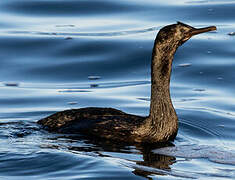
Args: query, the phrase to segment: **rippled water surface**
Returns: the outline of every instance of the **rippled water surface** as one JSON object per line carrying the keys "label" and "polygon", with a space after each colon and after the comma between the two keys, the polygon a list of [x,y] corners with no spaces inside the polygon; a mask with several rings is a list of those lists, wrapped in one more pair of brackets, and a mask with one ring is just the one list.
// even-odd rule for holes
{"label": "rippled water surface", "polygon": [[[235,81],[235,21],[235,0],[204,0],[194,1],[180,0],[176,1],[170,0],[147,0],[143,1],[133,0],[121,0],[117,1],[105,0],[7,0],[0,2],[0,117],[0,179],[103,179],[235,179]],[[74,136],[59,134],[51,134],[43,130],[34,122],[59,110],[92,106],[101,107],[112,107],[120,109],[126,112],[141,115],[148,115],[150,100],[150,71],[151,51],[156,34],[162,26],[181,21],[197,27],[217,25],[218,31],[196,36],[179,48],[175,56],[171,81],[171,96],[179,118],[179,132],[175,142],[163,146],[151,146],[131,145],[109,142],[102,142],[86,138],[80,135]]]}

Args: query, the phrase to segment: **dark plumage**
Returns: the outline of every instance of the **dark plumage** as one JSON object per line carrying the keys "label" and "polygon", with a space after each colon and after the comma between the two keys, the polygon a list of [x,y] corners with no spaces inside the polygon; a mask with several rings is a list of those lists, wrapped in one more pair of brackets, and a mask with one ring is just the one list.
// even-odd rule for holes
{"label": "dark plumage", "polygon": [[179,23],[166,26],[161,29],[156,37],[152,53],[151,76],[151,99],[150,112],[149,116],[144,117],[128,114],[116,109],[108,108],[98,108],[92,107],[62,111],[45,118],[38,121],[44,128],[51,132],[70,133],[80,133],[95,137],[108,139],[117,141],[128,142],[154,143],[165,142],[170,140],[174,140],[178,130],[178,119],[174,108],[171,101],[169,87],[170,83],[170,79],[173,57],[178,47],[188,40],[194,35],[205,32],[216,30],[215,26],[197,29],[188,25],[178,22]]}

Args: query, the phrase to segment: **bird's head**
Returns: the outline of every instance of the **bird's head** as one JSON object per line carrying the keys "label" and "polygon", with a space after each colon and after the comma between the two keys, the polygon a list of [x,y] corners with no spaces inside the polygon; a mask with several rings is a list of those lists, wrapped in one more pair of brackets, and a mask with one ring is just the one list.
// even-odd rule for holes
{"label": "bird's head", "polygon": [[206,32],[217,30],[215,26],[211,26],[202,28],[195,28],[189,25],[185,24],[181,22],[176,23],[178,24],[174,24],[166,26],[161,29],[160,30],[157,36],[158,41],[161,43],[169,43],[173,45],[179,46],[181,45],[192,37],[192,36]]}

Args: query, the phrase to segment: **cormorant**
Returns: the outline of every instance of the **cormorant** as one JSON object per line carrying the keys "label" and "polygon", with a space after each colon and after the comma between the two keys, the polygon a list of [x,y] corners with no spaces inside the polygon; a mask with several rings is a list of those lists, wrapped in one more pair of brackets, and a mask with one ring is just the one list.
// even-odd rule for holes
{"label": "cormorant", "polygon": [[129,114],[116,109],[110,108],[87,107],[86,108],[66,110],[61,112],[56,113],[38,121],[45,129],[52,132],[85,134],[89,136],[107,139],[117,141],[137,143],[155,143],[166,142],[175,138],[178,130],[178,119],[170,97],[170,90],[169,88],[173,57],[178,47],[195,35],[206,32],[216,30],[216,26],[212,26],[203,28],[196,28],[180,22],[176,22],[178,23],[165,26],[157,34],[152,52],[151,75],[151,98],[150,111],[149,115],[145,117]]}

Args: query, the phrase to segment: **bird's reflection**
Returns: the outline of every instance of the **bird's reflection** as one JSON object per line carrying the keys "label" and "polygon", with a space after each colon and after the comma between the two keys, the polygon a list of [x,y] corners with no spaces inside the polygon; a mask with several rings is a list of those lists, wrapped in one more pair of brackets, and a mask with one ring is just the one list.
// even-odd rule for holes
{"label": "bird's reflection", "polygon": [[[173,146],[173,144],[169,143],[165,144],[149,145],[151,144],[145,145],[136,145],[136,147],[141,153],[143,157],[143,160],[141,161],[136,161],[136,164],[147,167],[149,167],[164,170],[170,170],[170,165],[171,165],[175,162],[176,158],[172,156],[161,155],[159,154],[153,153],[153,150],[159,148],[170,146]],[[138,169],[136,169],[132,172],[136,175],[142,176],[147,178],[150,179],[152,179],[148,176],[154,173],[150,171],[143,170],[140,168]],[[156,174],[161,175],[165,175],[165,173],[160,173],[153,172]]]}
{"label": "bird's reflection", "polygon": [[[64,143],[63,147],[64,149],[64,145],[70,151],[74,153],[76,152],[81,153],[83,152],[88,153],[94,153],[99,156],[108,157],[114,157],[108,153],[118,153],[121,159],[129,156],[127,155],[136,155],[139,157],[136,159],[131,159],[131,162],[136,164],[132,168],[134,169],[133,174],[144,177],[148,179],[151,179],[150,175],[166,175],[165,171],[169,171],[171,170],[170,166],[175,163],[176,158],[173,156],[169,156],[157,154],[153,152],[154,149],[171,146],[175,146],[171,143],[159,144],[126,144],[119,142],[115,142],[106,140],[94,139],[82,136],[70,136],[66,135],[64,136],[59,136],[49,139],[58,142],[58,149],[62,142]],[[50,146],[50,148],[56,148],[54,142],[54,146]],[[156,171],[152,171],[152,169],[156,169]],[[126,159],[126,160],[130,161],[127,157]],[[159,170],[165,170],[163,171],[157,171]]]}

